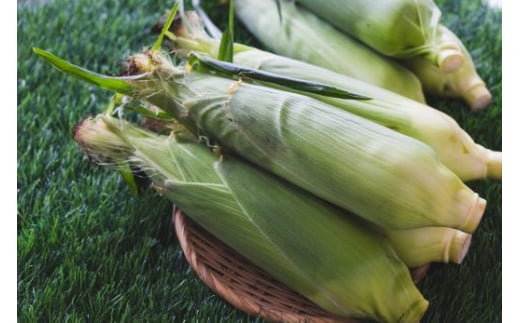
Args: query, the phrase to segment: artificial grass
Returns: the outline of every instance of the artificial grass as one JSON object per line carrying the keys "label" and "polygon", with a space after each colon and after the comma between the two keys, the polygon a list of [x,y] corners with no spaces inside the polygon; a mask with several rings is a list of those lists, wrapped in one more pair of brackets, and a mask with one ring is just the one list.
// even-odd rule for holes
{"label": "artificial grass", "polygon": [[[131,53],[153,44],[155,36],[148,33],[148,29],[172,3],[158,1],[74,0],[50,0],[41,6],[18,5],[18,114],[17,126],[18,172],[18,321],[23,322],[48,322],[61,321],[84,322],[140,321],[239,322],[262,321],[233,308],[203,285],[186,263],[171,227],[171,205],[152,191],[144,191],[134,198],[115,172],[89,164],[72,141],[71,129],[79,120],[103,110],[112,94],[66,76],[56,70],[32,53],[33,46],[46,49],[70,61],[102,73],[117,73],[121,62]],[[419,287],[431,304],[422,322],[501,322],[501,244],[502,182],[484,180],[468,184],[489,202],[486,214],[473,238],[470,250],[462,265],[434,265]],[[439,1],[443,13],[442,21],[458,34],[471,52],[481,76],[487,83],[494,97],[492,106],[479,113],[470,112],[461,101],[427,97],[431,104],[453,116],[478,143],[495,150],[502,150],[501,119],[501,12],[489,10],[476,1]],[[217,5],[204,5],[220,27],[224,28],[227,21],[227,7]],[[238,41],[260,46],[237,22],[235,35]]]}

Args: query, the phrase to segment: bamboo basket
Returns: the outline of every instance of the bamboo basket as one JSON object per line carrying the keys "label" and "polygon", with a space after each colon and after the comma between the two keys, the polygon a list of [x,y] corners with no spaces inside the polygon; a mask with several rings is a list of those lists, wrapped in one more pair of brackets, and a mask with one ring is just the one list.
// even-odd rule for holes
{"label": "bamboo basket", "polygon": [[[173,215],[173,220],[175,232],[187,261],[200,279],[213,291],[233,306],[253,316],[277,322],[310,322],[321,323],[344,322],[352,323],[359,322],[358,319],[338,317],[329,313],[275,279],[209,233],[182,213],[179,209],[174,208]],[[413,281],[417,284],[426,274],[429,264],[412,270]]]}

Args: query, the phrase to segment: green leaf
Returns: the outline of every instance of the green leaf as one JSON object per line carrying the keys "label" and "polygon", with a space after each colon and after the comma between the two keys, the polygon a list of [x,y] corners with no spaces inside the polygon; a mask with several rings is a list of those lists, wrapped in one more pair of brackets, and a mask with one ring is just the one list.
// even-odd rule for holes
{"label": "green leaf", "polygon": [[302,91],[315,94],[331,97],[346,99],[369,100],[370,98],[360,95],[335,87],[324,84],[280,75],[280,74],[257,70],[227,62],[220,61],[192,51],[189,58],[190,63],[199,71],[215,71],[227,77],[241,78],[245,78],[264,83],[270,83],[285,87],[297,91]]}
{"label": "green leaf", "polygon": [[231,62],[233,61],[233,36],[228,26],[224,32],[221,39],[219,50],[218,59],[222,61]]}
{"label": "green leaf", "polygon": [[167,34],[168,37],[170,37],[174,34],[168,32],[178,10],[179,5],[179,1],[176,1],[166,21],[163,26],[160,34],[157,39],[152,48],[152,51],[156,51],[160,49],[165,35]]}
{"label": "green leaf", "polygon": [[115,77],[99,74],[80,67],[62,59],[47,51],[37,48],[33,48],[33,51],[59,70],[82,81],[84,81],[98,86],[102,88],[127,95],[133,95],[134,86],[128,81],[137,78],[135,77]]}
{"label": "green leaf", "polygon": [[228,15],[229,19],[228,26],[225,30],[222,36],[220,43],[218,59],[222,61],[233,62],[233,58],[234,32],[234,7],[233,0],[230,0],[229,7],[229,11]]}
{"label": "green leaf", "polygon": [[132,195],[137,196],[138,194],[138,190],[133,173],[128,164],[129,163],[119,163],[118,168],[119,171],[123,179],[128,186],[132,194]]}

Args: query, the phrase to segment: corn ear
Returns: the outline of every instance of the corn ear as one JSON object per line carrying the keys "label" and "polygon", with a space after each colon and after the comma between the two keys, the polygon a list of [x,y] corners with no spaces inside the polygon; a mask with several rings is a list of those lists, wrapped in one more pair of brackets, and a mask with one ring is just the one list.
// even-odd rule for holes
{"label": "corn ear", "polygon": [[124,160],[145,171],[152,180],[157,190],[172,201],[188,215],[211,233],[279,280],[332,313],[343,316],[366,318],[387,322],[418,322],[429,304],[413,284],[408,270],[385,240],[355,221],[349,221],[344,212],[258,168],[239,159],[228,156],[218,156],[202,145],[189,142],[177,142],[174,138],[146,132],[122,120],[117,120],[107,116],[102,116],[82,122],[75,130],[75,140],[94,160]]}
{"label": "corn ear", "polygon": [[437,35],[437,28],[441,15],[441,11],[432,0],[359,0],[343,1],[337,0],[329,1],[299,0],[295,2],[300,3],[322,18],[384,55],[401,59],[419,56],[423,56],[437,66],[447,71],[456,71],[462,63],[462,53],[450,42],[445,42],[441,35]]}
{"label": "corn ear", "polygon": [[237,15],[250,32],[258,38],[267,48],[278,54],[307,62],[378,86],[395,92],[419,102],[425,102],[421,84],[417,77],[411,72],[396,62],[377,53],[363,44],[338,30],[305,9],[298,6],[292,1],[280,0],[281,20],[277,19],[278,15],[277,0],[235,0],[235,10]]}
{"label": "corn ear", "polygon": [[[162,106],[163,110],[175,112],[180,105],[204,133],[234,152],[325,199],[385,227],[394,228],[407,228],[427,226],[447,226],[470,232],[476,229],[485,207],[485,201],[467,187],[439,161],[429,146],[411,138],[352,114],[307,97],[270,88],[231,81],[226,79],[193,72],[185,75],[182,82],[164,82],[165,77],[150,79],[157,84],[151,88],[161,89],[162,95],[170,95],[173,107]],[[161,70],[161,66],[149,67]],[[153,98],[147,92],[144,97]]]}
{"label": "corn ear", "polygon": [[439,34],[443,34],[445,38],[449,39],[459,47],[464,56],[464,61],[461,67],[457,70],[451,73],[447,73],[423,57],[417,57],[404,61],[404,64],[418,76],[422,83],[426,92],[437,96],[451,98],[460,98],[464,100],[472,110],[480,110],[488,106],[491,102],[492,96],[485,83],[477,73],[472,57],[464,45],[460,40],[450,29],[443,25],[439,25],[438,30]]}
{"label": "corn ear", "polygon": [[406,265],[411,268],[427,264],[432,262],[451,263],[461,264],[469,249],[471,242],[471,235],[455,229],[443,227],[426,227],[417,229],[403,230],[384,230],[384,233],[396,252]]}

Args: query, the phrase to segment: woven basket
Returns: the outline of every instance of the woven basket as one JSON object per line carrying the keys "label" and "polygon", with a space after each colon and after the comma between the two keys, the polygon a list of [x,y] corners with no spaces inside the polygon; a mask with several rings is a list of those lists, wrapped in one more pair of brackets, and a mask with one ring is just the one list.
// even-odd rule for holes
{"label": "woven basket", "polygon": [[[237,308],[251,315],[272,321],[283,322],[318,322],[322,323],[337,322],[359,322],[355,319],[337,317],[322,309],[307,299],[271,277],[265,272],[213,236],[193,221],[184,215],[178,209],[174,209],[173,220],[176,234],[187,261],[201,280],[216,293]],[[412,271],[412,276],[415,283],[421,280],[426,274],[428,266],[424,266]]]}

